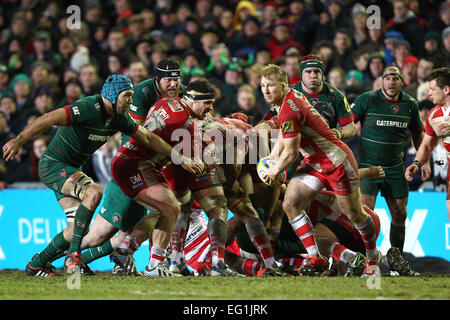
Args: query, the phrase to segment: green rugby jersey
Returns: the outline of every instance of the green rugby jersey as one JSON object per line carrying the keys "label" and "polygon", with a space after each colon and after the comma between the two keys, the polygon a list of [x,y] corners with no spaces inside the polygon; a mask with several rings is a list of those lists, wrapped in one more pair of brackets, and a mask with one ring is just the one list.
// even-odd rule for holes
{"label": "green rugby jersey", "polygon": [[100,94],[83,98],[64,108],[66,110],[68,118],[68,125],[59,127],[48,148],[44,153],[43,157],[49,160],[55,160],[64,162],[75,167],[81,167],[87,159],[109,139],[113,135],[118,131],[131,135],[138,129],[138,125],[130,116],[127,111],[124,116],[121,115],[110,117],[107,113]]}
{"label": "green rugby jersey", "polygon": [[[134,87],[134,93],[132,97],[133,103],[129,110],[129,112],[132,118],[137,120],[142,123],[144,122],[148,112],[151,107],[159,100],[163,98],[157,88],[156,83],[156,77],[154,78],[148,79],[141,82]],[[186,85],[181,84],[179,97],[181,97],[185,94],[186,90]],[[122,144],[124,144],[130,137],[122,134]]]}
{"label": "green rugby jersey", "polygon": [[297,90],[304,94],[310,104],[314,107],[319,103],[325,103],[329,104],[334,108],[335,112],[335,119],[330,124],[330,128],[336,128],[338,122],[341,127],[342,127],[348,124],[353,121],[353,115],[347,100],[343,93],[341,91],[324,80],[323,85],[322,91],[316,94],[307,92],[302,89],[301,81],[300,81],[291,87]]}
{"label": "green rugby jersey", "polygon": [[423,131],[423,124],[419,114],[418,102],[413,98],[404,92],[401,92],[399,100],[397,101],[388,100],[383,93],[381,88],[375,91],[369,91],[357,97],[351,107],[356,120],[361,121],[361,138],[359,154],[359,164],[363,167],[379,165],[389,168],[399,166],[403,164],[403,151],[409,132],[418,132]]}

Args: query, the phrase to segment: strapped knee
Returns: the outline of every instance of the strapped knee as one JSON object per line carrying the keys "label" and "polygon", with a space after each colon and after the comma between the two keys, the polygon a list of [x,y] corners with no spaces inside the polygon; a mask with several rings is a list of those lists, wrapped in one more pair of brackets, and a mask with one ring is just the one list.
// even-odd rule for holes
{"label": "strapped knee", "polygon": [[73,183],[71,187],[70,194],[75,198],[83,200],[85,194],[87,189],[90,185],[94,183],[94,180],[84,174],[82,174],[74,184]]}

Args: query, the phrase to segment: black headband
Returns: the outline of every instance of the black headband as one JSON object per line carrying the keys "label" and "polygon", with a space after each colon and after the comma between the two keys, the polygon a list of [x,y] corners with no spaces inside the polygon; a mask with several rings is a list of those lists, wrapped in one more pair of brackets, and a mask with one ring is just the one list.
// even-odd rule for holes
{"label": "black headband", "polygon": [[164,78],[179,78],[181,73],[180,69],[176,69],[166,70],[158,68],[156,68],[156,76],[158,80],[160,80]]}
{"label": "black headband", "polygon": [[215,99],[215,93],[200,93],[196,94],[190,93],[186,93],[186,95],[189,99],[194,101],[205,100],[210,100]]}
{"label": "black headband", "polygon": [[382,79],[384,79],[384,77],[389,76],[397,76],[403,81],[404,81],[402,76],[398,73],[394,72],[389,72],[391,73],[387,73],[383,75],[382,74]]}

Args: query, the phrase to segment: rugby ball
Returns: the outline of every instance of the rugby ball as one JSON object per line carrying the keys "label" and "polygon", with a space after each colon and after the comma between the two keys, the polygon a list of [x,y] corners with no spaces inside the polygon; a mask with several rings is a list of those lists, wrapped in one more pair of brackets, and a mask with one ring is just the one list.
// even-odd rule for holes
{"label": "rugby ball", "polygon": [[[266,184],[267,184],[262,178],[262,177],[270,167],[275,165],[277,161],[268,157],[264,157],[258,161],[256,169],[257,173],[261,180],[262,181]],[[286,179],[287,175],[286,171],[284,171],[278,175],[277,180],[277,184],[282,184],[286,182]]]}

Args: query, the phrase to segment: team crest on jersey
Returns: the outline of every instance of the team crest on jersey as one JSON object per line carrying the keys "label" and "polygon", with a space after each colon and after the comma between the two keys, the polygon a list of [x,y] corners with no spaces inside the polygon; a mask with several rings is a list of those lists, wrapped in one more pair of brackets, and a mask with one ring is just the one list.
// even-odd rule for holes
{"label": "team crest on jersey", "polygon": [[114,213],[113,216],[113,222],[117,222],[121,220],[121,215],[117,214],[119,213]]}
{"label": "team crest on jersey", "polygon": [[397,105],[393,105],[392,104],[391,109],[394,114],[398,114],[399,110],[399,106]]}
{"label": "team crest on jersey", "polygon": [[66,177],[66,170],[65,169],[61,169],[58,174],[59,175],[62,177]]}
{"label": "team crest on jersey", "polygon": [[317,98],[314,98],[310,100],[310,103],[315,107],[319,101]]}
{"label": "team crest on jersey", "polygon": [[281,131],[282,129],[283,134],[294,132],[294,125],[292,120],[284,122],[283,122],[281,126]]}

